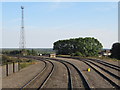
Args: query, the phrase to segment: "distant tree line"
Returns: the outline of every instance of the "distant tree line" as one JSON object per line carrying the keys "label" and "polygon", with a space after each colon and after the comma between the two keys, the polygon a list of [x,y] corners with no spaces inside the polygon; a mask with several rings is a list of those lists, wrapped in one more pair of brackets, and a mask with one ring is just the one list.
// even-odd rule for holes
{"label": "distant tree line", "polygon": [[85,38],[78,38],[63,40],[61,40],[54,42],[53,50],[56,50],[56,53],[59,54],[69,55],[78,56],[97,56],[99,51],[101,51],[102,47],[103,47],[101,43],[96,39],[92,37],[87,37]]}
{"label": "distant tree line", "polygon": [[114,58],[115,58],[120,60],[120,43],[116,42],[118,43],[114,43],[112,46],[111,52],[111,56],[109,57]]}
{"label": "distant tree line", "polygon": [[26,49],[22,49],[20,50],[7,51],[3,51],[3,54],[14,55],[24,55],[22,54],[31,55],[37,55],[38,54],[37,51],[36,51],[33,49],[30,50]]}
{"label": "distant tree line", "polygon": [[4,49],[2,50],[2,54],[13,55],[22,55],[24,54],[29,55],[37,55],[41,54],[45,55],[48,54],[55,53],[53,49],[52,48],[50,49],[42,49],[36,48],[38,49],[19,49],[21,50],[15,49],[10,50],[12,49]]}

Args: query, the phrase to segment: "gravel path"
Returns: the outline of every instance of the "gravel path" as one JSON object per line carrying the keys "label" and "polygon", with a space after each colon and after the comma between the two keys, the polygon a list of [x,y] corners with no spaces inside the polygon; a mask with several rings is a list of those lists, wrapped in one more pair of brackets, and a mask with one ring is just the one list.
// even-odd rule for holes
{"label": "gravel path", "polygon": [[2,88],[19,88],[23,86],[25,84],[31,79],[38,73],[42,70],[45,64],[43,63],[45,62],[40,61],[36,64],[34,64],[22,69],[21,71],[20,69],[20,71],[10,75],[11,76],[6,77],[2,79]]}

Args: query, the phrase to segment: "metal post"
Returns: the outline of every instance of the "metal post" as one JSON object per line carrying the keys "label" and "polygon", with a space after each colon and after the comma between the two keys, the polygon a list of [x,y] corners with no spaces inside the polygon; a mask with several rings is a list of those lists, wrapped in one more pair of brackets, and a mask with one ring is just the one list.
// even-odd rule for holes
{"label": "metal post", "polygon": [[13,73],[15,73],[15,63],[13,61]]}
{"label": "metal post", "polygon": [[18,71],[20,71],[20,62],[18,62]]}
{"label": "metal post", "polygon": [[8,64],[6,64],[6,76],[8,76]]}

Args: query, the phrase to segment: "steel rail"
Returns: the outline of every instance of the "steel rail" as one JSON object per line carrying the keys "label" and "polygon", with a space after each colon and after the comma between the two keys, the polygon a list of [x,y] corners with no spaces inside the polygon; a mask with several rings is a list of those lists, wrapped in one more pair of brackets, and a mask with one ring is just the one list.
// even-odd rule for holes
{"label": "steel rail", "polygon": [[96,69],[92,66],[86,61],[82,61],[89,66],[101,76],[105,79],[113,86],[116,88],[120,88],[120,86],[116,84],[116,83],[111,80],[106,76]]}
{"label": "steel rail", "polygon": [[43,72],[46,70],[47,64],[45,61],[43,61],[45,64],[44,68],[41,70],[43,71],[41,71],[36,75],[29,81],[24,85],[19,89],[21,90],[23,89],[27,86],[34,80]]}
{"label": "steel rail", "polygon": [[100,62],[113,66],[117,68],[120,68],[120,66],[115,65],[104,61],[96,59],[91,59],[89,60],[94,60]]}
{"label": "steel rail", "polygon": [[92,59],[87,59],[90,60],[95,61],[102,64],[106,64],[107,65],[115,68],[120,71],[120,67],[116,65],[111,64],[104,61]]}
{"label": "steel rail", "polygon": [[[100,62],[95,61],[96,60],[84,59],[79,59],[80,61],[94,61],[101,64],[108,67],[118,71],[120,71],[120,69],[117,68],[113,66],[111,66],[107,64]],[[78,59],[77,59],[77,60],[78,60]]]}
{"label": "steel rail", "polygon": [[[68,90],[72,90],[72,86],[73,88],[72,84],[71,71],[67,65],[65,63],[58,61],[59,62],[63,64],[66,68],[68,73]],[[45,59],[48,60],[52,60],[50,59]],[[54,61],[56,61],[55,59]]]}
{"label": "steel rail", "polygon": [[68,90],[72,90],[73,86],[72,83],[71,70],[70,69],[65,63],[61,62],[63,64],[65,64],[63,65],[67,68],[68,74]]}
{"label": "steel rail", "polygon": [[81,79],[82,79],[83,85],[84,86],[86,90],[91,90],[89,83],[87,81],[84,76],[78,68],[73,64],[69,62],[58,59],[52,59],[54,58],[50,59],[51,60],[59,61],[59,62],[71,64],[70,65],[74,67],[72,68],[76,68],[75,69],[78,73]]}
{"label": "steel rail", "polygon": [[94,65],[98,67],[112,76],[117,79],[120,80],[120,77],[116,75],[105,69],[94,63],[90,61],[86,61],[89,62]]}
{"label": "steel rail", "polygon": [[50,61],[46,60],[51,63],[52,67],[51,71],[49,72],[47,76],[42,83],[37,90],[38,90],[42,89],[45,84],[49,79],[53,73],[54,69],[54,64]]}

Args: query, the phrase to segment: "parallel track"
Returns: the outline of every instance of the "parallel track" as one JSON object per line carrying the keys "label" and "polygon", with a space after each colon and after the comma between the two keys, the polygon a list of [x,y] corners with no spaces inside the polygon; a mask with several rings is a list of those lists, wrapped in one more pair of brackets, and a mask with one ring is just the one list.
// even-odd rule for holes
{"label": "parallel track", "polygon": [[87,62],[88,61],[82,61],[89,66],[94,70],[101,76],[110,83],[113,87],[118,88],[120,88],[120,86],[114,82],[102,73],[94,67]]}
{"label": "parallel track", "polygon": [[104,63],[109,65],[120,69],[120,66],[115,65],[104,61],[93,59],[88,59],[91,60],[95,60],[93,61]]}
{"label": "parallel track", "polygon": [[119,80],[120,80],[120,76],[118,76],[113,73],[112,73],[109,71],[98,65],[90,61],[86,61],[96,66],[102,70],[106,72],[115,78]]}
{"label": "parallel track", "polygon": [[[47,67],[47,65],[46,61],[44,61],[42,60],[39,61],[43,61],[45,63],[45,67],[43,68],[41,72],[40,72],[28,82],[23,86],[22,86],[20,90],[22,90],[26,88],[28,86],[34,81],[37,81],[37,78],[40,77],[41,74],[47,71],[45,71]],[[51,63],[52,67],[52,68],[48,74],[47,75],[43,82],[40,84],[37,90],[40,90],[49,79],[52,74],[54,70],[54,65],[51,61],[47,61],[48,62]]]}
{"label": "parallel track", "polygon": [[61,62],[63,64],[65,64],[63,65],[67,68],[68,74],[68,90],[72,90],[73,86],[72,82],[71,71],[70,69],[65,63]]}
{"label": "parallel track", "polygon": [[50,72],[42,83],[39,87],[38,90],[40,90],[42,87],[43,89],[43,87],[47,81],[48,81],[54,70],[54,64],[50,61],[48,61],[52,64],[52,68]]}
{"label": "parallel track", "polygon": [[[39,87],[38,90],[44,87],[45,83],[48,81],[54,70],[54,64],[51,62],[52,60],[57,61],[63,64],[64,64],[65,68],[66,67],[68,74],[68,90],[72,90],[73,88],[73,84],[71,74],[70,66],[71,66],[76,70],[80,77],[83,83],[84,88],[88,90],[89,90],[91,89],[89,84],[80,70],[75,65],[70,62],[59,59],[51,58],[45,58],[42,60],[39,58],[33,58],[35,59],[43,61],[45,64],[46,62],[44,61],[49,61],[47,62],[51,63],[52,67],[51,71],[49,72],[47,76]],[[115,88],[120,88],[120,86],[115,82],[113,81],[115,80],[111,80],[110,77],[105,76],[109,74],[110,75],[115,78],[119,80],[120,80],[120,77],[109,71],[99,65],[98,65],[94,63],[90,60],[79,60],[81,61],[88,65],[90,67],[102,77],[106,80]],[[119,66],[118,66],[105,62],[98,61],[92,60],[99,63],[103,65],[111,68],[118,71],[120,70]],[[35,77],[22,87],[21,89],[25,88],[27,85],[37,78],[40,74],[39,72]],[[107,73],[109,73],[107,74],[106,74],[102,72],[101,71],[101,70]],[[42,71],[40,72],[44,72],[45,66]],[[102,70],[97,69],[99,68]],[[46,64],[45,65],[46,67]]]}
{"label": "parallel track", "polygon": [[[81,72],[75,65],[69,62],[61,60],[55,59],[51,59],[49,60],[53,60],[63,63],[66,67],[66,69],[67,67],[69,71],[70,70],[68,66],[66,65],[68,64],[72,66],[78,73],[81,79],[82,79],[83,85],[85,89],[90,90],[90,85],[89,84],[82,73]],[[71,85],[67,87],[71,87],[68,89],[70,90],[74,89],[72,88],[73,86],[71,77],[70,76],[72,75],[69,75],[71,73],[68,73],[69,79],[69,82],[72,83],[68,85]]]}
{"label": "parallel track", "polygon": [[118,71],[120,71],[120,67],[106,62],[98,60],[92,59],[85,59],[88,60],[94,61],[108,67]]}
{"label": "parallel track", "polygon": [[44,72],[47,66],[47,63],[44,61],[43,61],[45,64],[44,68],[41,70],[43,71],[41,71],[29,81],[24,85],[19,89],[21,90],[27,86],[28,85],[34,80],[43,72]]}
{"label": "parallel track", "polygon": [[119,66],[114,65],[103,61],[92,59],[80,59],[78,60],[82,61],[89,66],[94,70],[101,76],[110,83],[113,87],[118,88],[120,88],[120,85],[119,87],[118,83],[116,83],[112,80],[110,79],[98,70],[96,68],[89,64],[90,63],[99,68],[113,77],[119,80],[120,80],[120,77],[103,68],[100,66],[90,61],[94,61],[108,67],[118,71],[120,71]]}

